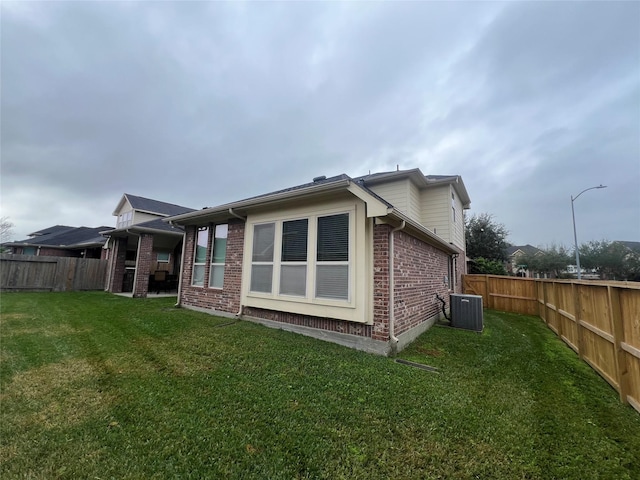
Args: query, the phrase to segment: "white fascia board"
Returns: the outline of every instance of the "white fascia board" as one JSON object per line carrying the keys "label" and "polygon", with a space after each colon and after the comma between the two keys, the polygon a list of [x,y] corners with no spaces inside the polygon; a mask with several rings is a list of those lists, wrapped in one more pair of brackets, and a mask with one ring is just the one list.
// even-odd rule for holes
{"label": "white fascia board", "polygon": [[347,190],[366,204],[366,214],[367,218],[378,217],[387,215],[389,207],[383,202],[365,190],[353,183],[351,183],[347,188]]}

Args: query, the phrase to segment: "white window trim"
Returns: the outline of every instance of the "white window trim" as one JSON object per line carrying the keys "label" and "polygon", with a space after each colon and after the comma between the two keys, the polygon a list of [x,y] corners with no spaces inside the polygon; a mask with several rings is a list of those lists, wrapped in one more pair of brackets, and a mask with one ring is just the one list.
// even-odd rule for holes
{"label": "white window trim", "polygon": [[[251,267],[255,265],[273,265],[272,276],[272,288],[270,293],[251,291],[251,279],[249,278],[246,295],[255,298],[270,299],[301,303],[348,308],[356,308],[353,294],[355,285],[354,270],[355,255],[356,213],[355,208],[347,208],[346,207],[314,211],[307,215],[283,215],[268,221],[249,222],[249,247],[248,252],[253,252],[254,227],[258,225],[275,224],[274,235],[274,255],[273,262],[256,262],[250,261],[249,275],[251,275]],[[306,293],[304,297],[279,293],[280,285],[282,242],[282,228],[283,222],[297,220],[308,219],[307,256],[307,262],[300,262],[307,265],[306,280]],[[336,262],[317,262],[317,226],[319,217],[331,216],[341,214],[349,214],[349,226],[348,261]],[[348,291],[347,300],[315,297],[316,285],[316,269],[318,265],[332,265],[348,265]],[[285,262],[285,265],[294,264],[298,262]]]}
{"label": "white window trim", "polygon": [[[221,263],[214,262],[215,245],[216,231],[217,227],[222,225],[226,225],[227,229],[227,236],[223,238],[228,239],[228,224],[217,224],[210,227],[209,234],[208,244],[211,243],[211,248],[210,257],[211,261],[210,266],[208,287],[211,289],[223,290],[224,286],[224,273],[226,269],[226,247],[225,250],[225,261]],[[223,282],[222,286],[214,286],[210,283],[212,283],[213,277],[214,267],[219,267],[223,267]],[[228,242],[227,247],[228,249]]]}
{"label": "white window trim", "polygon": [[[192,266],[193,264],[191,275],[191,286],[200,288],[204,288],[206,280],[206,275],[203,276],[203,280],[202,285],[196,284],[194,283],[195,277],[195,272],[196,266],[202,266],[205,270],[204,274],[206,274],[206,266],[208,258],[208,249],[211,229],[209,225],[204,227],[196,227],[194,242],[193,259]],[[204,262],[196,262],[197,256],[198,241],[199,233],[204,230],[208,230],[207,239],[205,258]]]}

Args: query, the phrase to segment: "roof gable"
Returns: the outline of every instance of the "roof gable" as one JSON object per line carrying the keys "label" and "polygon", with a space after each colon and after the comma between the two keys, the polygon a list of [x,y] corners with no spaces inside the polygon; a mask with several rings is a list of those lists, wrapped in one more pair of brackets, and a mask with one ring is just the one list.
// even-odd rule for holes
{"label": "roof gable", "polygon": [[114,216],[117,216],[127,202],[133,210],[154,214],[161,216],[170,216],[177,215],[194,211],[192,208],[182,206],[148,198],[125,193],[121,199],[113,213]]}

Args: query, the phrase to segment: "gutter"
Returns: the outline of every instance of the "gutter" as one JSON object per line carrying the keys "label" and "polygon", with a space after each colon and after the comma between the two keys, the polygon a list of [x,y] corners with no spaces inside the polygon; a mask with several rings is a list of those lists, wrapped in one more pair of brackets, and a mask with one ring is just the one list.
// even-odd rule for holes
{"label": "gutter", "polygon": [[395,335],[395,312],[394,289],[394,240],[395,232],[403,230],[406,226],[406,222],[403,220],[400,226],[395,228],[390,232],[389,249],[389,303],[389,334],[391,342],[391,352],[393,355],[397,353],[399,339]]}

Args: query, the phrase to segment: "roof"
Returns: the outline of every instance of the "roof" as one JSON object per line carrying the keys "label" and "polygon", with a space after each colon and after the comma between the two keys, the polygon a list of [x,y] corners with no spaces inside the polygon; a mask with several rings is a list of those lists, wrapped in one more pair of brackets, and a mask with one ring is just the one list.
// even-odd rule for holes
{"label": "roof", "polygon": [[538,248],[528,244],[521,246],[511,246],[507,247],[507,256],[511,256],[515,254],[520,250],[523,254],[530,255],[534,255],[543,252]]}
{"label": "roof", "polygon": [[633,251],[638,252],[640,252],[640,242],[636,241],[616,241],[612,243],[618,243]]}
{"label": "roof", "polygon": [[[19,241],[8,243],[4,245],[23,246],[45,246],[70,249],[77,248],[85,248],[88,246],[94,246],[103,245],[105,241],[104,237],[100,235],[100,231],[110,228],[105,226],[97,227],[74,227],[54,226],[34,233],[32,237]],[[50,232],[48,233],[39,233],[41,232]]]}
{"label": "roof", "polygon": [[197,225],[206,222],[222,222],[234,217],[241,217],[246,215],[249,210],[269,206],[276,208],[281,204],[291,201],[303,196],[310,198],[331,195],[342,192],[348,192],[364,201],[367,205],[367,217],[386,217],[398,224],[404,223],[408,229],[428,242],[447,252],[454,253],[459,253],[458,249],[420,224],[411,219],[405,214],[367,188],[365,181],[362,177],[354,180],[344,173],[330,178],[322,177],[316,177],[315,181],[238,201],[162,219],[161,221],[183,225]]}
{"label": "roof", "polygon": [[452,185],[457,192],[465,209],[470,208],[471,200],[460,175],[424,175],[418,167],[414,169],[390,171],[388,172],[381,172],[367,175],[355,178],[355,181],[363,182],[364,185],[380,183],[396,179],[408,178],[421,188],[429,188],[434,186],[447,185]]}
{"label": "roof", "polygon": [[114,229],[110,227],[104,227],[101,233],[104,242],[104,236],[122,237],[127,236],[132,233],[146,233],[159,234],[164,233],[178,235],[183,235],[184,229],[178,225],[174,225],[164,222],[162,218],[158,218],[156,219],[136,224],[123,228]]}
{"label": "roof", "polygon": [[169,203],[125,193],[114,211],[113,215],[117,215],[126,199],[133,209],[138,211],[155,214],[163,216],[172,216],[194,211],[194,209],[174,204]]}
{"label": "roof", "polygon": [[61,225],[56,225],[51,227],[28,234],[29,237],[35,236],[39,236],[57,234],[74,229],[76,227]]}

